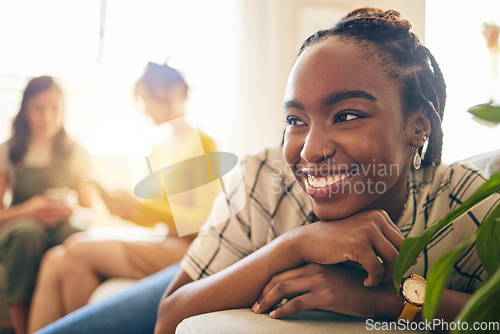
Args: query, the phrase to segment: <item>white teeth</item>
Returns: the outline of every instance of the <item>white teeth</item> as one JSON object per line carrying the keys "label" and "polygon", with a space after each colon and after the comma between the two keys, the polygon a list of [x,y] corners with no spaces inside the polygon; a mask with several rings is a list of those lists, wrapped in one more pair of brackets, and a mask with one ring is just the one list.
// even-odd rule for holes
{"label": "white teeth", "polygon": [[312,186],[315,187],[319,187],[319,182],[317,178],[313,178],[313,181]]}
{"label": "white teeth", "polygon": [[343,180],[349,175],[346,174],[335,174],[325,177],[317,177],[310,175],[307,176],[307,181],[309,185],[315,188],[322,188],[333,184]]}
{"label": "white teeth", "polygon": [[327,182],[326,178],[322,177],[321,179],[320,177],[319,186],[321,187],[325,187],[327,183]]}
{"label": "white teeth", "polygon": [[331,176],[328,176],[326,184],[329,185],[333,184],[335,182]]}

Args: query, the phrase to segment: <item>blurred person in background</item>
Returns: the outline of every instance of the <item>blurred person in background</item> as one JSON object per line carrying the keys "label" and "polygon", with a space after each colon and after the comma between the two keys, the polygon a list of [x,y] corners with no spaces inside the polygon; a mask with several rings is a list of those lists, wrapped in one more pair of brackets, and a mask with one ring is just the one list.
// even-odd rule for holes
{"label": "blurred person in background", "polygon": [[[37,330],[65,315],[87,304],[91,295],[101,282],[110,278],[124,278],[141,279],[151,275],[181,260],[196,235],[192,234],[180,238],[175,224],[202,226],[211,209],[213,201],[220,189],[218,183],[209,189],[195,190],[181,198],[180,206],[176,200],[174,221],[174,206],[166,199],[153,199],[141,201],[127,192],[117,191],[110,193],[98,186],[102,198],[110,213],[143,226],[153,226],[160,222],[166,223],[170,231],[162,242],[150,242],[146,241],[128,242],[115,240],[91,241],[74,244],[70,248],[56,247],[44,258],[30,317],[30,332]],[[209,152],[216,152],[216,146],[211,138],[195,129],[184,117],[188,87],[184,79],[178,71],[166,64],[148,63],[143,74],[135,85],[135,94],[157,126],[156,131],[161,139],[155,143],[148,158],[151,170],[158,170],[184,160]],[[195,184],[200,172],[187,168],[185,172],[186,177],[174,182],[183,182]],[[155,315],[162,289],[169,283],[166,279],[158,294],[158,298],[149,300],[151,314]]]}
{"label": "blurred person in background", "polygon": [[[79,205],[86,207],[90,207],[90,188],[84,177],[90,166],[88,153],[66,134],[63,125],[63,94],[61,88],[51,76],[40,76],[30,80],[24,91],[20,109],[14,119],[11,138],[0,145],[0,220],[0,261],[4,266],[4,276],[9,311],[14,329],[19,334],[26,334],[29,309],[40,263],[45,252],[51,247],[62,244],[65,239],[79,230],[68,222],[73,212],[69,202],[71,189],[77,192]],[[12,199],[10,205],[4,205],[10,196]]]}

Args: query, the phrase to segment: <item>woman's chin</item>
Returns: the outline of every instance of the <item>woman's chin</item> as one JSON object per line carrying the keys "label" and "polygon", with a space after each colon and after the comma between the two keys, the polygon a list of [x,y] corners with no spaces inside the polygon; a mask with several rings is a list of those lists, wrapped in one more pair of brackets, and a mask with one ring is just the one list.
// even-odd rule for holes
{"label": "woman's chin", "polygon": [[326,221],[330,221],[343,219],[348,217],[355,213],[356,212],[350,212],[353,210],[345,210],[345,206],[344,208],[334,207],[325,207],[325,205],[315,205],[313,202],[312,206],[315,216],[321,220]]}

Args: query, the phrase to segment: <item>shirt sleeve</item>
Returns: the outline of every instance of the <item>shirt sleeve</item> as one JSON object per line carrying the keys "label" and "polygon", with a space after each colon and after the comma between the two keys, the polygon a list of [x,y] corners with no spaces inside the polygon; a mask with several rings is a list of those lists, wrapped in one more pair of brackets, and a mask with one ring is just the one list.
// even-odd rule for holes
{"label": "shirt sleeve", "polygon": [[[197,237],[193,242],[181,263],[181,267],[194,281],[213,274],[230,266],[256,250],[252,242],[248,229],[251,219],[249,212],[250,203],[249,186],[246,181],[254,169],[249,166],[248,161],[244,161],[241,165],[235,168],[236,172],[225,181],[226,193],[222,192],[217,197],[207,221],[203,226]],[[220,219],[229,213],[229,218],[222,220]],[[238,212],[238,207],[242,208]]]}
{"label": "shirt sleeve", "polygon": [[5,143],[0,144],[0,171],[4,171],[5,172],[7,176],[7,180],[8,184],[12,184],[14,180],[13,181],[14,175],[14,170],[9,157],[9,147],[8,142],[3,142]]}
{"label": "shirt sleeve", "polygon": [[200,139],[204,150],[206,152],[216,152],[217,150],[217,149],[216,145],[212,138],[208,136],[201,132],[199,132]]}
{"label": "shirt sleeve", "polygon": [[[196,178],[204,173],[201,169],[206,168],[205,164],[204,166],[190,166],[185,168],[183,182],[192,182],[197,185],[195,188],[181,194],[167,195],[167,199],[161,199],[147,200],[143,202],[140,209],[130,220],[140,225],[150,226],[160,222],[165,222],[170,228],[174,224],[179,235],[182,236],[198,232],[207,219],[211,211],[214,200],[217,195],[221,190],[221,185],[217,182],[212,182],[199,186],[199,182],[196,182]],[[212,139],[205,135],[200,134],[200,138],[205,152],[213,152],[217,150]],[[175,180],[171,183],[179,182],[179,180]],[[214,166],[209,167],[214,168]]]}
{"label": "shirt sleeve", "polygon": [[191,190],[187,193],[181,194],[182,198],[180,198],[170,196],[165,199],[153,199],[142,201],[139,211],[130,218],[134,223],[144,226],[153,226],[159,222],[165,222],[170,228],[174,224],[179,235],[182,236],[198,232],[210,213],[214,199],[221,190],[220,185],[214,182]]}
{"label": "shirt sleeve", "polygon": [[5,143],[0,144],[0,170],[7,170],[9,166],[10,163],[9,162],[10,160],[8,154],[8,142],[3,142]]}

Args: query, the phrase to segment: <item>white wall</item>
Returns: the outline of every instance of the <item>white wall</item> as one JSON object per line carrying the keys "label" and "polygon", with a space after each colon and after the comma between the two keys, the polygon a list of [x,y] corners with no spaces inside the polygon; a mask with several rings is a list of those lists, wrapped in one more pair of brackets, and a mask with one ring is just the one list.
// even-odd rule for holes
{"label": "white wall", "polygon": [[[428,1],[427,10],[427,45],[439,63],[447,85],[447,99],[443,124],[444,139],[443,150],[443,161],[452,162],[470,156],[500,148],[500,126],[491,128],[475,122],[466,110],[474,105],[487,102],[493,95],[500,103],[500,85],[495,91],[491,93],[492,81],[491,60],[482,33],[483,23],[488,22],[500,25],[500,1],[494,0],[477,0],[472,3],[468,1],[440,0]],[[500,80],[497,76],[497,86]]]}

